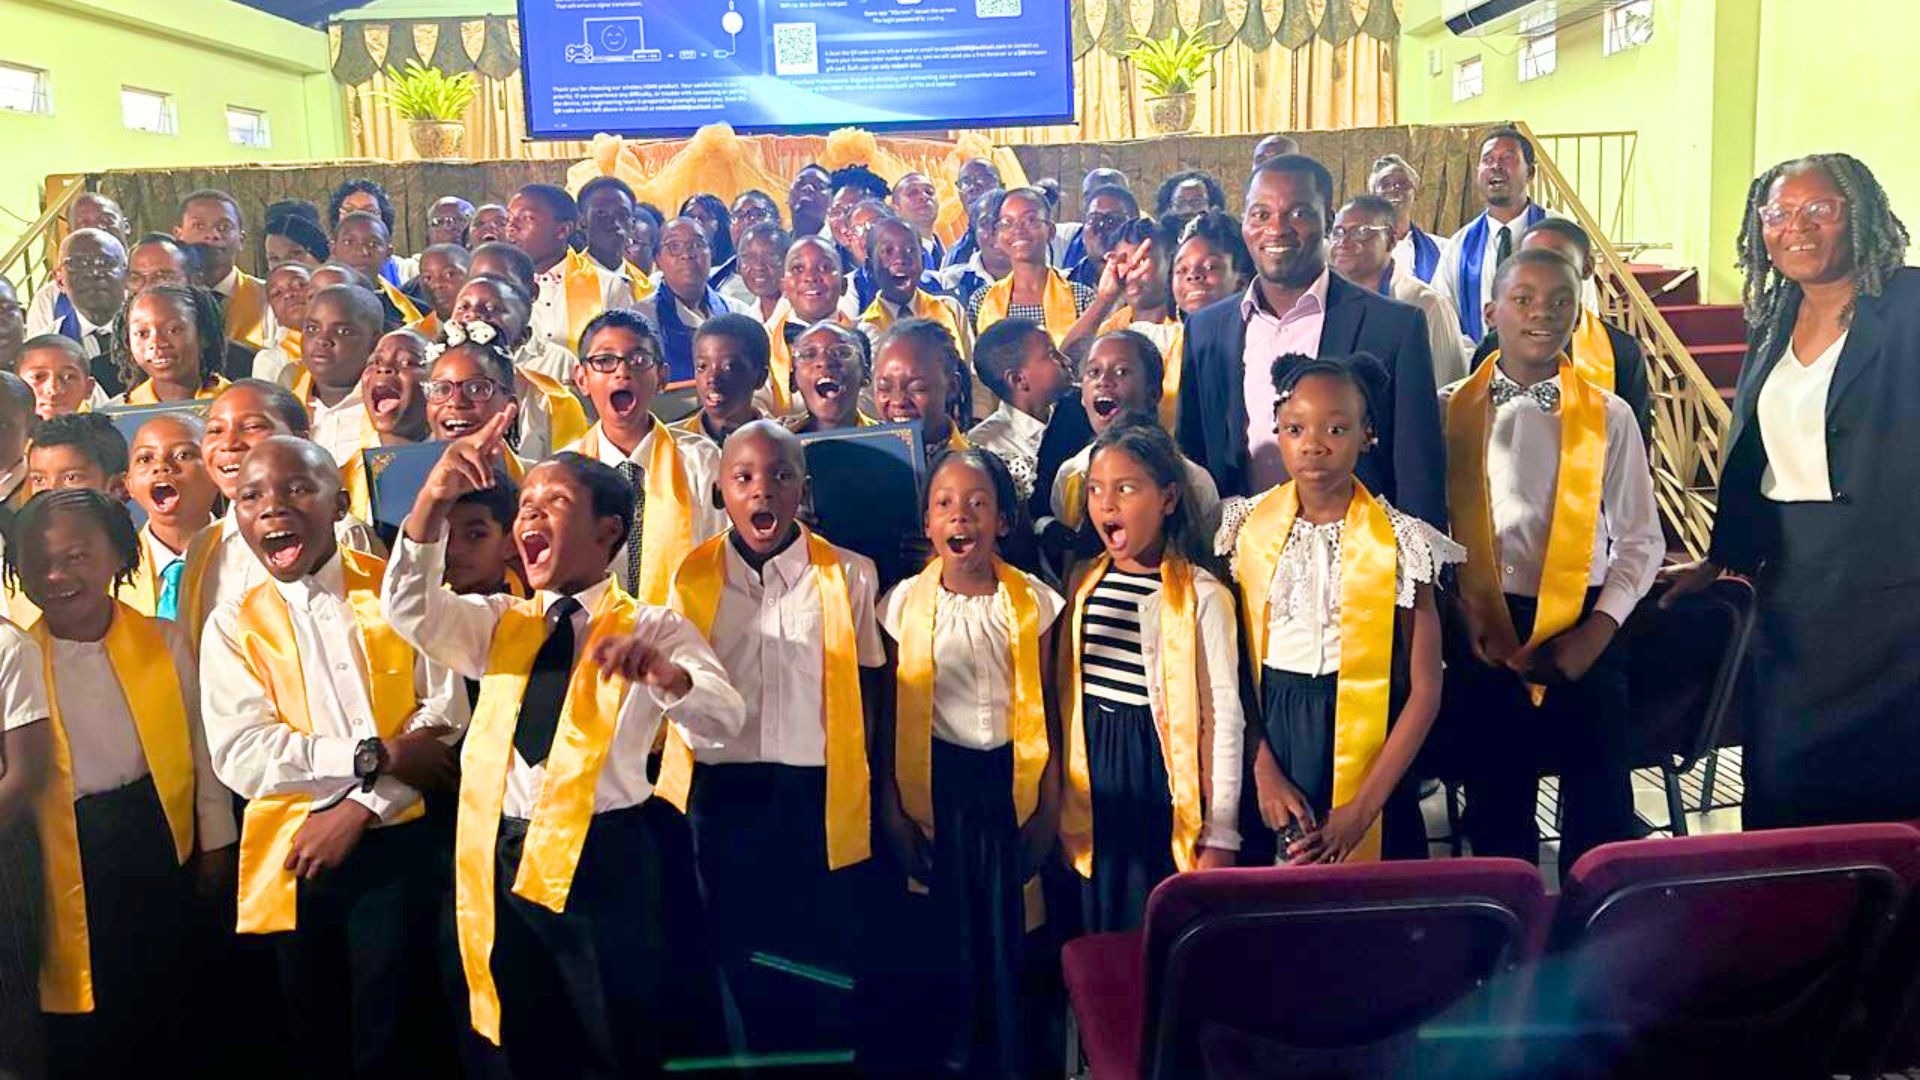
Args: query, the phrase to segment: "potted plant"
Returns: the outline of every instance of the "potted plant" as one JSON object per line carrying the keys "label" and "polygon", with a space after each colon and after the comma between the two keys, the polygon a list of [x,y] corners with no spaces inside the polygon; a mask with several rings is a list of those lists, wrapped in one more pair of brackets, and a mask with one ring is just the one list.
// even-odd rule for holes
{"label": "potted plant", "polygon": [[1191,34],[1177,27],[1169,38],[1153,39],[1133,34],[1134,46],[1121,55],[1133,63],[1148,95],[1146,101],[1149,123],[1155,132],[1163,134],[1184,132],[1191,126],[1195,112],[1194,84],[1209,71],[1213,54],[1218,50],[1204,39],[1218,23],[1217,19],[1204,25]]}
{"label": "potted plant", "polygon": [[477,94],[476,77],[470,72],[450,75],[410,58],[403,72],[388,68],[389,89],[379,94],[409,123],[409,137],[415,152],[423,158],[450,158],[462,156],[465,128],[462,118],[465,110]]}

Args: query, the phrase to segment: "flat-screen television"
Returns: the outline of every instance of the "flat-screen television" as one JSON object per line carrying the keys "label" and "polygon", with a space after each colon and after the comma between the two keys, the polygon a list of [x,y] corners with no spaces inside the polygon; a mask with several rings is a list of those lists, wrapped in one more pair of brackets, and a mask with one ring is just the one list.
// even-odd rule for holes
{"label": "flat-screen television", "polygon": [[723,121],[740,132],[802,132],[853,126],[870,129],[986,127],[1071,122],[1075,114],[1068,0],[518,0],[528,132],[535,138],[580,139],[602,132],[633,136],[680,136]]}

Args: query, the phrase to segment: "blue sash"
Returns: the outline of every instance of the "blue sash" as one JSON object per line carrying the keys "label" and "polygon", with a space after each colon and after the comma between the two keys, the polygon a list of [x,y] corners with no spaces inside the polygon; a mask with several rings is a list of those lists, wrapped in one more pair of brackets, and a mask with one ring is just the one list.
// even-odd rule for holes
{"label": "blue sash", "polygon": [[1434,238],[1415,225],[1411,227],[1410,236],[1414,252],[1414,261],[1413,272],[1421,281],[1431,284],[1439,266],[1440,250]]}
{"label": "blue sash", "polygon": [[[1464,334],[1477,343],[1484,335],[1483,308],[1481,300],[1482,266],[1490,229],[1487,215],[1484,211],[1469,227],[1463,237],[1460,253],[1459,294],[1455,298]],[[1521,232],[1546,217],[1546,211],[1537,204],[1530,203],[1519,219],[1519,229],[1515,232]]]}
{"label": "blue sash", "polygon": [[1090,258],[1083,257],[1076,262],[1069,263],[1070,268],[1065,275],[1070,282],[1082,284],[1090,288],[1096,288],[1105,265],[1097,264]]}
{"label": "blue sash", "polygon": [[390,256],[380,269],[380,276],[397,288],[406,283],[401,277],[399,263],[396,257]]}
{"label": "blue sash", "polygon": [[874,283],[871,276],[863,266],[854,270],[851,276],[851,285],[856,295],[857,310],[863,312],[870,306],[878,292],[878,287]]}
{"label": "blue sash", "polygon": [[[1063,251],[1059,265],[1062,267],[1075,268],[1088,257],[1084,240],[1085,225],[1082,229],[1076,232]],[[1092,281],[1085,283],[1091,285]]]}
{"label": "blue sash", "polygon": [[[670,384],[693,380],[693,333],[696,328],[685,326],[678,314],[679,302],[670,289],[663,287],[655,297],[656,314],[660,325],[663,353],[668,369],[666,382]],[[731,310],[717,292],[708,286],[705,293],[705,305],[710,317],[725,313]]]}
{"label": "blue sash", "polygon": [[730,258],[713,270],[709,277],[708,283],[711,288],[718,289],[732,275],[736,272],[738,259],[737,255]]}
{"label": "blue sash", "polygon": [[946,265],[946,253],[945,246],[936,235],[930,239],[930,246],[923,243],[924,265],[929,271],[942,268]]}
{"label": "blue sash", "polygon": [[947,252],[943,268],[959,265],[965,265],[978,250],[978,243],[973,231],[970,227],[952,249]]}

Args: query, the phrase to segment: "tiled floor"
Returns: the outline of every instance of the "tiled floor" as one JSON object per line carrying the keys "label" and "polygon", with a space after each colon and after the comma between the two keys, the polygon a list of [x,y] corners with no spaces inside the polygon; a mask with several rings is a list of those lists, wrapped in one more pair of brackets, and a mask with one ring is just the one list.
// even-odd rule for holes
{"label": "tiled floor", "polygon": [[[1706,762],[1680,777],[1685,822],[1689,835],[1735,832],[1741,828],[1739,804],[1742,792],[1739,748],[1721,750],[1710,808],[1701,812]],[[1633,782],[1636,811],[1652,835],[1669,835],[1669,814],[1662,773],[1657,768],[1636,771]],[[1550,893],[1558,890],[1557,871],[1558,845],[1555,815],[1558,793],[1557,778],[1549,777],[1541,780],[1538,813],[1542,837],[1540,864]],[[1422,801],[1433,857],[1445,857],[1451,854],[1444,790],[1437,790]]]}

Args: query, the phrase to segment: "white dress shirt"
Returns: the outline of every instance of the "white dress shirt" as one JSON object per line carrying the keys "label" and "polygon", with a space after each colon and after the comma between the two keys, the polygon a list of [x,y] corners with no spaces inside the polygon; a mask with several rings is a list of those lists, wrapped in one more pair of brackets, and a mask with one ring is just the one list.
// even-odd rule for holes
{"label": "white dress shirt", "polygon": [[[1404,273],[1413,277],[1417,256],[1411,230],[1396,242],[1390,254],[1397,274]],[[1451,257],[1450,238],[1429,234],[1438,248],[1438,261],[1435,266],[1433,280],[1427,284],[1441,294],[1450,307],[1454,302],[1447,290],[1442,269]]]}
{"label": "white dress shirt", "polygon": [[151,525],[147,524],[139,529],[138,536],[147,553],[154,569],[154,579],[157,585],[165,569],[174,563],[184,559],[184,551],[176,552],[171,549],[152,532]]}
{"label": "white dress shirt", "polygon": [[[639,482],[644,486],[646,465],[655,438],[673,438],[680,453],[692,503],[692,542],[696,545],[729,529],[730,523],[724,511],[714,507],[712,495],[719,471],[720,449],[703,435],[691,432],[678,432],[656,419],[631,455],[623,453],[604,433],[597,423],[577,442],[565,448],[617,468],[630,461],[641,468]],[[609,567],[618,575],[623,573],[627,564],[627,546],[623,543]]]}
{"label": "white dress shirt", "polygon": [[[811,564],[808,545],[800,538],[754,572],[730,540],[724,547],[725,583],[715,613],[710,641],[729,678],[745,702],[745,722],[737,737],[723,745],[696,751],[700,763],[762,762],[816,767],[825,765],[823,619],[817,574]],[[878,574],[870,558],[836,547],[846,580],[858,662],[863,669],[884,667],[886,658],[875,614]]]}
{"label": "white dress shirt", "polygon": [[[213,291],[225,299],[231,299],[239,285],[242,273],[236,262],[231,268],[228,275],[213,287]],[[261,340],[276,340],[280,337],[281,328],[270,305],[262,304]],[[264,281],[261,289],[264,293]]]}
{"label": "white dress shirt", "polygon": [[[1521,395],[1495,409],[1487,453],[1488,482],[1497,561],[1504,594],[1536,597],[1555,504],[1561,436],[1560,415],[1547,413],[1530,397]],[[1616,395],[1604,392],[1606,443],[1601,511],[1589,571],[1589,586],[1602,589],[1594,608],[1622,625],[1654,583],[1665,551],[1644,443],[1630,406]],[[1443,407],[1461,383],[1454,383],[1439,391]],[[1495,373],[1495,381],[1506,380],[1504,373]]]}
{"label": "white dress shirt", "polygon": [[663,288],[648,299],[632,303],[632,308],[644,316],[653,327],[658,328],[660,324],[658,307],[663,298],[671,298],[675,306],[675,311],[682,325],[690,331],[697,328],[710,318],[729,313],[743,313],[759,319],[757,299],[748,303],[719,292],[724,305],[724,310],[715,310],[704,314],[687,305],[668,289]]}
{"label": "white dress shirt", "polygon": [[[932,651],[935,668],[932,709],[932,737],[956,746],[978,750],[993,750],[1010,742],[1009,714],[1011,710],[1013,683],[1009,626],[1012,620],[1012,603],[1003,586],[987,597],[954,594],[943,587],[938,592],[932,637]],[[882,601],[881,624],[897,642],[901,637],[907,598],[915,578],[897,584]],[[1037,578],[1023,574],[1034,594],[1038,610],[1038,629],[1043,635],[1060,615],[1065,601]],[[1053,677],[1050,659],[1042,655],[1042,680]]]}
{"label": "white dress shirt", "polygon": [[328,406],[316,395],[307,402],[311,416],[311,439],[331,454],[336,464],[343,468],[367,446],[377,443],[377,435],[365,406],[364,394],[358,383],[336,405]]}
{"label": "white dress shirt", "polygon": [[[683,697],[673,698],[652,687],[637,684],[626,687],[594,794],[594,814],[636,806],[652,794],[646,763],[665,711],[697,750],[729,741],[740,732],[745,707],[713,651],[688,620],[666,608],[640,605],[634,631],[688,672],[692,686]],[[382,603],[395,630],[427,655],[465,678],[480,679],[486,674],[493,637],[503,612],[520,601],[505,595],[458,595],[442,586],[446,539],[416,545],[402,533],[385,579]],[[509,765],[502,814],[527,820],[537,806],[546,777],[545,765],[531,766],[515,752]],[[575,595],[580,607],[573,615],[576,664],[585,645],[592,610],[612,585],[608,578]],[[535,596],[543,613],[549,613],[559,594],[541,590]]]}
{"label": "white dress shirt", "polygon": [[[1457,315],[1461,304],[1461,261],[1465,235],[1481,217],[1486,218],[1487,231],[1485,247],[1481,257],[1480,294],[1471,300],[1476,310],[1482,310],[1491,299],[1493,282],[1498,263],[1499,238],[1503,231],[1511,234],[1511,251],[1519,252],[1521,235],[1527,227],[1527,218],[1533,205],[1529,202],[1509,221],[1503,224],[1485,211],[1470,220],[1441,244],[1440,262],[1432,285],[1455,303]],[[1563,216],[1543,207],[1546,217]],[[1409,268],[1413,264],[1409,244]]]}
{"label": "white dress shirt", "polygon": [[1760,495],[1775,502],[1831,502],[1832,492],[1826,438],[1826,413],[1831,383],[1849,333],[1844,332],[1810,364],[1801,361],[1791,344],[1769,373],[1758,397],[1757,415],[1767,462],[1760,481]]}
{"label": "white dress shirt", "polygon": [[737,310],[743,310],[758,317],[760,299],[752,294],[738,271],[730,274],[719,284],[713,287],[731,305],[737,305]]}
{"label": "white dress shirt", "polygon": [[57,299],[63,292],[56,283],[51,280],[36,291],[26,310],[24,333],[25,339],[43,334],[58,332],[58,322],[53,313]]}
{"label": "white dress shirt", "polygon": [[993,413],[966,432],[967,439],[976,446],[993,452],[1006,463],[1014,479],[1020,498],[1024,501],[1031,495],[1036,479],[1038,450],[1048,422],[1034,417],[1002,400]]}
{"label": "white dress shirt", "polygon": [[10,499],[25,481],[28,474],[26,457],[24,452],[19,460],[0,471],[0,503]]}
{"label": "white dress shirt", "polygon": [[[75,798],[113,791],[151,775],[150,769],[129,704],[128,689],[143,694],[151,692],[152,686],[126,687],[112,667],[104,641],[72,642],[57,637],[50,639],[54,690],[69,743]],[[214,776],[200,714],[198,674],[185,632],[173,622],[160,623],[179,682],[195,774],[195,809],[199,850],[208,851],[234,844],[238,836],[230,792]]]}
{"label": "white dress shirt", "polygon": [[572,378],[577,362],[576,355],[570,348],[535,336],[530,339],[515,354],[515,363],[519,367],[534,371],[553,379],[566,387],[573,387]]}
{"label": "white dress shirt", "polygon": [[273,344],[256,352],[251,370],[251,377],[288,386],[291,381],[290,373],[294,360],[283,347],[284,331]]}
{"label": "white dress shirt", "polygon": [[[564,259],[547,271],[535,274],[538,294],[534,299],[530,323],[534,336],[568,348],[574,347],[576,343],[571,340],[572,326],[569,316],[564,275],[566,264]],[[631,288],[623,271],[613,271],[588,260],[597,277],[602,310],[632,307]]]}
{"label": "white dress shirt", "polygon": [[1325,270],[1285,313],[1270,312],[1256,280],[1240,300],[1240,313],[1246,325],[1243,390],[1247,411],[1248,472],[1250,489],[1257,493],[1285,482],[1288,477],[1280,455],[1274,417],[1278,398],[1271,375],[1272,362],[1287,354],[1317,357],[1324,325],[1330,270]]}
{"label": "white dress shirt", "polygon": [[[291,583],[268,579],[286,603],[304,683],[311,734],[303,734],[283,721],[261,677],[250,668],[240,642],[240,602],[228,601],[216,608],[201,641],[202,710],[215,771],[226,785],[248,800],[274,794],[305,794],[324,805],[344,797],[362,804],[385,825],[420,800],[419,792],[391,776],[381,776],[370,793],[361,791],[352,764],[360,742],[380,736],[370,696],[368,662],[338,554],[312,575]],[[433,728],[449,743],[466,728],[468,714],[464,689],[445,666],[414,656],[414,688],[419,704],[397,734]]]}
{"label": "white dress shirt", "polygon": [[[203,622],[223,603],[239,601],[253,587],[271,578],[240,532],[234,510],[230,506],[225,516],[206,527],[221,530],[215,551],[208,561],[201,589],[201,611],[197,613],[181,612],[182,621],[191,616]],[[370,553],[380,554],[385,548],[366,524],[350,514],[335,525],[336,543]],[[183,606],[187,599],[183,593],[181,600]]]}
{"label": "white dress shirt", "polygon": [[[1210,473],[1182,455],[1181,460],[1193,511],[1200,519],[1193,523],[1201,536],[1212,536],[1220,526],[1222,501]],[[1068,486],[1075,478],[1084,478],[1090,468],[1092,448],[1090,444],[1067,460],[1056,473],[1050,495],[1050,505],[1054,516],[1063,520]],[[1082,479],[1083,513],[1085,485]]]}
{"label": "white dress shirt", "polygon": [[48,718],[50,711],[43,673],[43,656],[37,644],[12,622],[0,619],[0,731],[13,731]]}
{"label": "white dress shirt", "polygon": [[1443,386],[1468,376],[1468,362],[1476,343],[1468,343],[1461,329],[1458,314],[1451,301],[1438,290],[1417,278],[1410,269],[1396,262],[1393,266],[1390,284],[1391,299],[1416,307],[1424,313],[1436,386]]}

